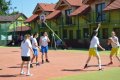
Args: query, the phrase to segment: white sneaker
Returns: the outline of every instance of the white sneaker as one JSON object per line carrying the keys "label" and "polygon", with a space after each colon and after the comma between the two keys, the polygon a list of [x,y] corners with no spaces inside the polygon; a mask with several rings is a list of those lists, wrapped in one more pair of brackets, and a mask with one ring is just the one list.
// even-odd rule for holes
{"label": "white sneaker", "polygon": [[25,72],[20,72],[20,75],[25,75]]}
{"label": "white sneaker", "polygon": [[27,76],[32,76],[34,75],[29,73],[27,74],[25,75]]}

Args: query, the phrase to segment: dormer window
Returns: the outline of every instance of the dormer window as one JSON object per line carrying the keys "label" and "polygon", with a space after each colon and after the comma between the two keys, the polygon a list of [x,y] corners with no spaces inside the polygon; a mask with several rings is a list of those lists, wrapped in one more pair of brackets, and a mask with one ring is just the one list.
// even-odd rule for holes
{"label": "dormer window", "polygon": [[65,12],[66,24],[68,25],[72,24],[72,17],[68,16],[71,14],[72,10],[73,9],[67,9],[69,10],[65,10]]}
{"label": "dormer window", "polygon": [[105,20],[105,12],[103,12],[103,10],[105,7],[105,3],[99,3],[101,4],[96,4],[96,22],[106,21]]}

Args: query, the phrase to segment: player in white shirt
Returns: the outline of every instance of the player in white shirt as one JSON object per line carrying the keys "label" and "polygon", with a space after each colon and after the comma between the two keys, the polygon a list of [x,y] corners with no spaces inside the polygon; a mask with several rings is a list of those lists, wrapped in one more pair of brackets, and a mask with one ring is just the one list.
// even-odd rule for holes
{"label": "player in white shirt", "polygon": [[33,56],[31,60],[31,65],[29,66],[33,67],[33,65],[32,64],[34,59],[36,58],[36,66],[39,65],[38,58],[38,47],[39,49],[38,43],[36,39],[38,37],[38,33],[36,33],[33,35],[32,44],[33,52],[34,52]]}
{"label": "player in white shirt", "polygon": [[25,62],[27,62],[27,74],[25,75],[30,76],[31,76],[30,71],[30,49],[33,53],[32,46],[30,40],[30,35],[25,35],[25,39],[22,41],[21,46],[21,57],[22,59],[21,70],[20,74],[23,75],[25,74],[23,70],[23,65],[24,67]]}
{"label": "player in white shirt", "polygon": [[33,35],[34,34],[31,34],[30,39],[32,43]]}
{"label": "player in white shirt", "polygon": [[39,43],[41,47],[42,57],[41,55],[42,61],[43,64],[44,62],[44,60],[43,57],[45,53],[46,62],[49,62],[48,57],[48,42],[50,42],[50,39],[48,37],[47,32],[44,32],[43,36],[41,37]]}
{"label": "player in white shirt", "polygon": [[119,48],[120,46],[118,38],[113,30],[111,34],[112,38],[111,36],[108,40],[108,45],[112,44],[111,45],[112,47],[110,55],[110,63],[108,65],[114,64],[113,63],[112,59],[115,54],[116,57],[119,61],[120,63],[120,57],[119,59],[118,55],[120,52],[119,53],[120,49]]}
{"label": "player in white shirt", "polygon": [[102,70],[101,63],[100,55],[99,54],[97,50],[97,47],[101,48],[102,50],[106,50],[105,49],[101,47],[100,42],[99,44],[99,40],[97,36],[98,35],[98,31],[94,30],[92,34],[90,45],[89,52],[89,56],[84,67],[84,69],[88,67],[88,64],[92,56],[95,56],[97,58],[99,67],[99,70]]}

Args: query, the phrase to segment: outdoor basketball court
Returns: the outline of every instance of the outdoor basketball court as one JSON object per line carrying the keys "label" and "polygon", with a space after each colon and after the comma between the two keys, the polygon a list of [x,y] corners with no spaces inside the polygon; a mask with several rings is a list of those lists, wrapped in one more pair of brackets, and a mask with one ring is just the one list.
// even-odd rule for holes
{"label": "outdoor basketball court", "polygon": [[[39,66],[34,65],[34,68],[31,68],[31,73],[34,75],[30,77],[24,76],[19,75],[20,71],[21,57],[21,55],[20,48],[15,48],[9,47],[11,48],[6,47],[8,48],[0,48],[0,80],[50,80],[52,78],[61,77],[71,75],[77,74],[81,74],[89,72],[98,71],[97,62],[96,58],[92,59],[90,62],[90,67],[84,70],[82,69],[85,63],[88,56],[88,51],[74,50],[60,50],[54,51],[56,50],[51,50],[49,51],[49,55],[50,63],[46,63],[42,64]],[[115,68],[120,66],[119,62],[115,59],[114,60],[115,63],[113,65],[109,66],[107,66],[108,61],[109,63],[109,59],[108,55],[105,54],[101,54],[102,62],[104,70],[109,70],[107,69]],[[41,63],[41,58],[39,55],[39,60]],[[100,52],[102,53],[102,51]]]}

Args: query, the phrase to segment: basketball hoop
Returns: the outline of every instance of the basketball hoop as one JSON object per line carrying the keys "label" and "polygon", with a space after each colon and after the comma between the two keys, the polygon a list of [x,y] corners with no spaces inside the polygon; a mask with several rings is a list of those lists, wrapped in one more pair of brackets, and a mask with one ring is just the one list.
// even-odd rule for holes
{"label": "basketball hoop", "polygon": [[44,14],[43,14],[41,15],[40,16],[40,20],[41,22],[45,22],[46,18]]}

